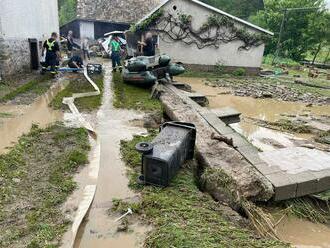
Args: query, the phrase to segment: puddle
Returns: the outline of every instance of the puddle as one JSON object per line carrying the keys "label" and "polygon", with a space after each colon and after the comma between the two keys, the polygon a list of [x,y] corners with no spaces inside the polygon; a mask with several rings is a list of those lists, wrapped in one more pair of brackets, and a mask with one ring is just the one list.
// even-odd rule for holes
{"label": "puddle", "polygon": [[[193,78],[179,77],[178,81],[186,83],[192,86],[192,89],[207,96],[209,101],[209,108],[214,108],[232,107],[241,112],[243,117],[249,117],[269,121],[275,121],[281,119],[281,114],[289,114],[293,115],[306,114],[312,114],[317,116],[322,115],[329,115],[330,111],[330,106],[320,106],[306,107],[306,104],[300,103],[288,102],[272,99],[257,99],[250,97],[241,97],[228,94],[229,90],[225,88],[213,87],[205,84],[206,80],[201,78]],[[277,149],[279,144],[285,147],[295,146],[291,139],[307,139],[311,138],[311,135],[291,135],[261,127],[249,122],[242,121],[238,124],[233,124],[232,127],[250,140],[257,147],[265,151]]]}
{"label": "puddle", "polygon": [[277,226],[276,231],[280,239],[284,241],[288,242],[294,245],[294,247],[301,248],[330,248],[330,227],[320,224],[313,223],[305,220],[292,217],[289,218],[286,218]]}
{"label": "puddle", "polygon": [[56,95],[60,91],[65,87],[65,81],[61,80],[54,85],[43,95],[37,98],[35,102],[30,105],[4,105],[0,106],[0,112],[9,113],[14,115],[10,118],[6,118],[1,120],[0,129],[0,154],[6,152],[8,147],[12,146],[18,139],[22,135],[29,132],[31,128],[32,124],[37,124],[41,127],[45,127],[49,124],[62,119],[63,114],[59,111],[54,110],[48,106],[48,105]]}
{"label": "puddle", "polygon": [[[124,139],[130,139],[136,134],[145,132],[144,128],[132,126],[130,122],[131,120],[144,118],[144,116],[133,111],[115,109],[112,105],[111,78],[110,65],[105,65],[105,71],[103,103],[97,115],[97,125],[96,130],[100,147],[100,164],[96,195],[90,210],[79,230],[74,247],[88,248],[93,247],[121,247],[130,248],[142,246],[146,233],[150,228],[141,224],[137,221],[129,226],[129,232],[117,232],[117,228],[119,223],[115,223],[115,219],[119,216],[109,216],[108,209],[111,208],[113,198],[122,199],[133,198],[137,195],[129,189],[125,166],[121,159],[120,152],[120,141]],[[83,186],[87,184],[85,179],[88,172],[84,169],[77,178],[80,189],[71,198],[71,204],[74,205],[75,200],[79,199]],[[64,238],[63,247],[66,247],[66,238]]]}

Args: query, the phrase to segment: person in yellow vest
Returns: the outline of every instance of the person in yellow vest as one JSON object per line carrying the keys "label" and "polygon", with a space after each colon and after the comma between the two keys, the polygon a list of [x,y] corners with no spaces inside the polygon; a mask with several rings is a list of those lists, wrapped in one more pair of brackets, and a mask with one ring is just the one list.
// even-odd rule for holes
{"label": "person in yellow vest", "polygon": [[112,66],[114,73],[117,69],[117,65],[119,67],[120,71],[122,70],[121,63],[121,54],[120,56],[121,50],[121,45],[119,39],[115,34],[113,37],[112,35],[111,41],[109,45],[109,46],[111,50],[111,54]]}
{"label": "person in yellow vest", "polygon": [[61,59],[60,50],[59,45],[57,41],[58,36],[56,32],[54,32],[51,34],[51,38],[47,39],[44,43],[42,51],[42,55],[43,57],[46,49],[46,55],[45,62],[43,66],[43,71],[44,71],[48,68],[46,67],[50,67],[51,74],[55,75],[56,73],[56,68],[59,64],[59,62]]}

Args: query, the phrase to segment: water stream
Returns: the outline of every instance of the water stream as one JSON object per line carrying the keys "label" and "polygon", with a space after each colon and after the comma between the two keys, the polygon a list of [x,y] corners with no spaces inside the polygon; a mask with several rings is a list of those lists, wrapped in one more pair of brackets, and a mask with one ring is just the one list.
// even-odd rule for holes
{"label": "water stream", "polygon": [[100,144],[100,169],[98,178],[96,195],[88,215],[80,228],[76,241],[75,247],[87,248],[94,247],[121,247],[130,248],[142,246],[145,235],[149,228],[136,221],[129,226],[130,231],[126,232],[117,232],[117,228],[119,224],[113,221],[119,216],[109,215],[108,211],[112,204],[113,198],[122,199],[133,198],[137,195],[129,189],[125,166],[120,157],[120,141],[124,139],[130,139],[136,134],[145,132],[144,129],[130,125],[130,120],[143,118],[143,115],[133,111],[116,109],[112,105],[112,93],[111,88],[112,76],[111,71],[109,66],[105,66],[104,92],[102,105],[97,115],[97,125],[96,130]]}

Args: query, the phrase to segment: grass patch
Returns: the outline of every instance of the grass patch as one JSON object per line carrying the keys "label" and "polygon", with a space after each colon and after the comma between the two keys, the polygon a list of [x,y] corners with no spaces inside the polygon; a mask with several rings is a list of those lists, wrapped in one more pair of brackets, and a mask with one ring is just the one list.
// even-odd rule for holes
{"label": "grass patch", "polygon": [[0,112],[0,118],[9,118],[13,116],[11,113]]}
{"label": "grass patch", "polygon": [[162,110],[161,104],[158,100],[149,98],[151,93],[150,90],[132,85],[126,84],[123,81],[121,73],[113,73],[113,87],[114,97],[113,104],[116,108],[120,108],[133,109],[148,112],[161,112]]}
{"label": "grass patch", "polygon": [[[63,109],[68,108],[62,102],[64,97],[71,97],[73,93],[78,93],[91,92],[95,90],[84,77],[78,77],[78,74],[76,79],[71,79],[67,87],[63,90],[57,94],[50,104],[51,107],[55,109]],[[92,111],[99,108],[102,103],[103,81],[103,75],[93,75],[92,80],[96,83],[100,90],[101,94],[97,96],[93,96],[76,99],[75,103],[79,110],[84,111]]]}
{"label": "grass patch", "polygon": [[53,78],[49,75],[41,75],[34,78],[36,79],[31,80],[15,89],[2,97],[0,100],[1,101],[3,102],[15,99],[18,96],[27,93],[32,93],[38,95],[40,95],[46,92],[49,88],[49,84],[44,83],[48,81],[49,81]]}
{"label": "grass patch", "polygon": [[141,202],[131,204],[116,200],[114,202],[114,210],[119,211],[125,211],[129,205],[136,212],[144,216],[147,221],[151,222],[154,228],[145,241],[145,247],[160,248],[177,247],[198,248],[203,247],[207,248],[224,247],[286,247],[286,245],[280,242],[272,240],[256,238],[253,232],[245,228],[238,227],[237,225],[227,220],[219,203],[215,202],[210,196],[201,192],[196,185],[195,178],[191,168],[181,169],[169,187],[165,188],[151,187],[153,186],[141,187],[135,183],[137,175],[140,169],[140,154],[134,150],[135,144],[141,141],[146,141],[151,140],[157,134],[153,130],[148,137],[135,136],[132,141],[121,141],[121,151],[123,159],[131,172],[131,187],[137,190],[141,193]]}
{"label": "grass patch", "polygon": [[63,214],[61,209],[61,205],[76,187],[73,177],[79,166],[88,163],[87,154],[90,148],[86,130],[80,129],[67,128],[59,124],[57,124],[45,129],[40,129],[34,125],[29,134],[22,136],[14,147],[6,154],[0,156],[0,169],[1,173],[0,182],[0,247],[27,247],[31,248],[46,247],[58,247],[62,235],[66,230],[69,223]]}

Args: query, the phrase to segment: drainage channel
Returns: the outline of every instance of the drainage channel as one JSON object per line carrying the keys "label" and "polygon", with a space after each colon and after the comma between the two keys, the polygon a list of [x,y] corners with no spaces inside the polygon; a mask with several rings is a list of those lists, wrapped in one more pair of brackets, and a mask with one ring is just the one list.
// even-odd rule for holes
{"label": "drainage channel", "polygon": [[[121,222],[114,222],[119,216],[112,216],[109,212],[114,198],[119,199],[134,199],[137,195],[129,189],[125,166],[120,157],[120,141],[126,139],[131,139],[134,134],[139,134],[147,132],[144,129],[130,125],[131,120],[143,118],[143,114],[128,110],[115,109],[112,104],[112,93],[111,89],[112,75],[110,64],[106,63],[104,66],[105,71],[103,99],[102,105],[97,114],[96,128],[91,127],[97,135],[97,140],[91,140],[92,148],[89,167],[82,170],[76,177],[79,188],[70,198],[65,207],[70,208],[74,211],[75,206],[79,203],[78,209],[75,213],[75,220],[72,229],[64,236],[63,247],[72,247],[70,241],[75,240],[73,247],[138,247],[142,246],[145,235],[149,228],[143,225],[137,221],[131,225],[129,232],[117,232],[117,228]],[[90,173],[93,169],[97,168],[98,174],[97,180],[91,179]],[[95,197],[93,194],[93,188],[89,193],[86,187],[96,184]],[[89,205],[92,194],[94,198],[90,208]],[[74,102],[69,99],[64,101],[70,104]],[[84,215],[85,217],[81,224],[79,223]],[[84,211],[88,212],[86,217]],[[75,231],[78,231],[75,238]],[[75,114],[74,106],[72,110]],[[79,229],[75,230],[78,225]]]}
{"label": "drainage channel", "polygon": [[1,121],[0,130],[0,154],[6,152],[8,147],[12,146],[13,143],[17,141],[19,137],[26,133],[30,131],[32,124],[37,124],[41,127],[45,127],[49,124],[58,121],[62,120],[63,116],[61,111],[54,110],[48,106],[48,105],[57,94],[59,92],[66,86],[67,82],[63,79],[59,79],[59,81],[54,85],[43,95],[37,98],[35,102],[30,105],[0,105],[0,112],[13,113],[13,116],[5,119]]}

